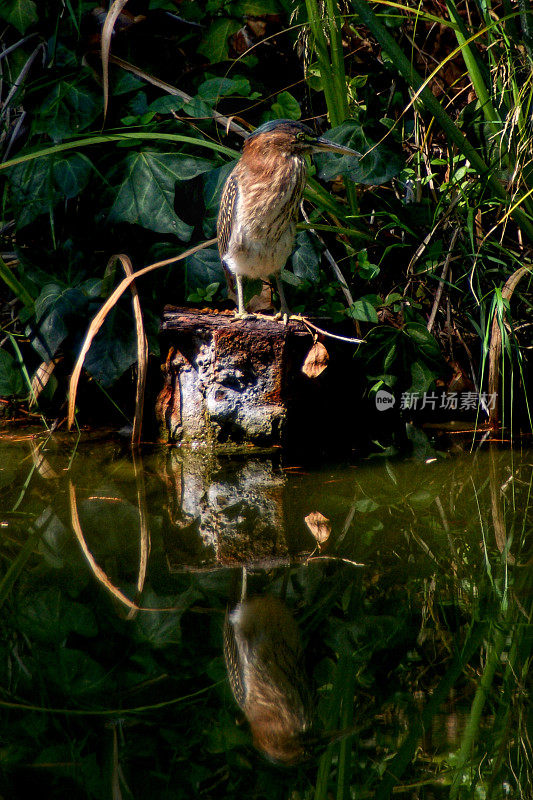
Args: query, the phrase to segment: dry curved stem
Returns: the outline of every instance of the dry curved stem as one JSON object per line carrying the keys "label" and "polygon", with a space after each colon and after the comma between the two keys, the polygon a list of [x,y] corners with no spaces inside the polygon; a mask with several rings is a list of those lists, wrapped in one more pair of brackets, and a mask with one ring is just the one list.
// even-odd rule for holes
{"label": "dry curved stem", "polygon": [[[96,580],[104,586],[107,591],[133,612],[128,618],[135,615],[140,611],[147,612],[162,611],[171,612],[179,609],[176,607],[141,607],[131,600],[113,584],[103,569],[99,566],[89,548],[85,539],[78,514],[76,491],[72,481],[69,481],[69,493],[71,524],[82,551]],[[144,585],[147,557],[149,550],[149,541],[148,548],[144,550],[145,558],[143,567],[143,547],[141,544],[141,560],[137,588]]]}
{"label": "dry curved stem", "polygon": [[[135,320],[137,339],[137,354],[138,358],[135,408],[132,435],[132,446],[138,447],[141,440],[143,414],[148,358],[148,345],[144,329],[142,312],[137,287],[134,281],[131,286],[132,300]],[[108,263],[109,270],[117,260],[120,261],[127,276],[133,275],[134,272],[130,258],[124,254],[119,254],[111,257]]]}
{"label": "dry curved stem", "polygon": [[93,340],[111,310],[127,288],[138,278],[156,269],[184,259],[189,256],[216,243],[217,239],[213,238],[182,253],[177,256],[149,265],[123,279],[97,313],[90,324],[79,356],[71,376],[69,384],[68,429],[70,430],[74,422],[77,390],[79,379],[85,358]]}
{"label": "dry curved stem", "polygon": [[128,0],[114,0],[109,9],[103,27],[101,37],[101,50],[102,72],[103,94],[103,117],[105,122],[107,113],[109,98],[109,56],[112,36],[116,21]]}
{"label": "dry curved stem", "polygon": [[69,480],[69,493],[71,520],[72,527],[85,557],[95,577],[112,595],[129,608],[137,612],[141,609],[134,603],[115,586],[97,563],[89,549],[82,530],[78,512],[75,488],[72,482]]}
{"label": "dry curved stem", "polygon": [[[150,552],[150,537],[147,514],[146,493],[142,460],[133,448],[132,455],[136,484],[138,508],[139,512],[140,540],[139,569],[137,584],[137,597],[141,596],[143,590],[146,577],[148,559]],[[135,618],[137,611],[131,608],[127,615],[127,619]]]}
{"label": "dry curved stem", "polygon": [[[500,361],[502,346],[502,335],[497,314],[497,309],[495,309],[492,322],[489,352],[488,394],[495,398],[489,413],[489,422],[492,427],[499,426],[500,408],[499,396],[500,382],[499,361]],[[520,280],[527,274],[531,274],[531,266],[526,266],[518,269],[507,280],[502,290],[502,298],[508,300],[512,297],[514,291]]]}

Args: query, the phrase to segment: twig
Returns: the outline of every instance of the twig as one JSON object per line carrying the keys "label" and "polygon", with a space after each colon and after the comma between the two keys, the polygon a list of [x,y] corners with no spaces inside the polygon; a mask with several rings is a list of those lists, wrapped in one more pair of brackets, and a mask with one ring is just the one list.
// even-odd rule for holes
{"label": "twig", "polygon": [[[353,305],[354,301],[349,288],[340,269],[319,233],[312,227],[310,227],[310,230],[313,234],[321,243],[324,247],[324,254],[331,267],[336,278],[337,278],[349,307]],[[300,205],[303,217],[308,224],[312,226],[312,224],[306,212],[302,201]]]}
{"label": "twig", "polygon": [[366,566],[365,564],[354,561],[343,557],[335,556],[320,555],[318,556],[310,556],[306,561],[307,565],[310,561],[323,560],[337,561],[347,563],[353,566],[362,567]]}
{"label": "twig", "polygon": [[296,320],[300,321],[305,325],[322,334],[327,337],[350,343],[359,344],[367,342],[363,339],[347,337],[332,333],[320,328],[313,323],[310,322],[306,317],[299,315],[293,315],[289,318],[292,320]]}
{"label": "twig", "polygon": [[448,252],[446,256],[438,286],[436,292],[433,306],[427,325],[428,332],[431,332],[433,327],[440,302],[444,285],[456,240],[460,232],[460,228],[458,225],[453,232],[450,242]]}

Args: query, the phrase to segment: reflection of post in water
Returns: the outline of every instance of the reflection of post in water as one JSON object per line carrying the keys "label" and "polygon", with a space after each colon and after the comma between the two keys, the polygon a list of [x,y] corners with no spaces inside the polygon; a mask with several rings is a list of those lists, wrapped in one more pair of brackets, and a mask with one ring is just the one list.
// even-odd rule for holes
{"label": "reflection of post in water", "polygon": [[308,681],[303,665],[303,654],[299,630],[293,617],[285,605],[273,595],[247,600],[243,598],[232,611],[227,613],[224,626],[224,653],[230,682],[235,699],[245,714],[250,725],[255,746],[273,761],[288,765],[296,764],[308,757],[308,747],[311,742],[312,715],[312,701]]}
{"label": "reflection of post in water", "polygon": [[[502,554],[506,551],[508,546],[504,512],[504,508],[502,486],[503,482],[500,478],[498,466],[498,456],[499,452],[494,442],[489,444],[489,468],[491,503],[491,510],[496,544],[499,550]],[[515,560],[511,553],[506,552],[506,558],[510,564],[514,564]]]}

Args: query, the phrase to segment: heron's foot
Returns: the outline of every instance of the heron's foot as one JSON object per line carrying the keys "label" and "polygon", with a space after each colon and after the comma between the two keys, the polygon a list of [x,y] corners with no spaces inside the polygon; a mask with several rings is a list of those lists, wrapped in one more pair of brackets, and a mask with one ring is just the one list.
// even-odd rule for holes
{"label": "heron's foot", "polygon": [[231,318],[231,322],[244,321],[254,319],[258,316],[256,314],[247,312],[243,310],[243,311],[236,310],[232,319]]}
{"label": "heron's foot", "polygon": [[291,317],[290,309],[287,306],[283,307],[283,305],[279,312],[276,313],[273,317],[274,320],[279,321],[282,325],[287,325],[288,321]]}

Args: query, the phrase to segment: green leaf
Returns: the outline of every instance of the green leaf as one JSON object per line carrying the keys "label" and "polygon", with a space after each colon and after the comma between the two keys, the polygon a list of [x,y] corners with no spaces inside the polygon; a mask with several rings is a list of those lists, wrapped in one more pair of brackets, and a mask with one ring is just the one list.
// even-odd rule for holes
{"label": "green leaf", "polygon": [[347,311],[347,314],[354,319],[362,321],[366,321],[376,323],[378,322],[378,317],[375,308],[368,300],[361,299],[354,302]]}
{"label": "green leaf", "polygon": [[195,287],[199,286],[206,287],[214,283],[218,283],[225,286],[225,277],[224,270],[221,263],[218,250],[209,248],[199,251],[185,260],[185,264],[187,277],[187,283],[189,287]]}
{"label": "green leaf", "polygon": [[70,199],[78,195],[87,185],[92,165],[87,157],[76,153],[67,155],[52,155],[24,162],[8,170],[8,178],[10,182],[11,198],[14,206],[17,230],[21,229],[32,222],[43,213],[51,213],[56,204],[63,198]]}
{"label": "green leaf", "polygon": [[430,387],[434,382],[437,374],[430,369],[425,362],[418,360],[411,364],[411,376],[412,382],[409,392],[423,394],[429,391]]}
{"label": "green leaf", "polygon": [[228,59],[229,55],[229,38],[241,28],[241,23],[234,19],[226,18],[218,18],[213,21],[207,33],[198,47],[197,52],[207,57],[211,63],[216,63]]}
{"label": "green leaf", "polygon": [[14,357],[7,351],[0,349],[0,397],[5,398],[24,394],[24,381],[19,367]]}
{"label": "green leaf", "polygon": [[107,673],[101,665],[81,650],[60,648],[57,652],[46,653],[43,659],[48,680],[59,688],[66,697],[75,697],[97,691],[103,688],[104,681]]}
{"label": "green leaf", "polygon": [[137,616],[133,624],[133,637],[140,642],[148,642],[154,649],[160,649],[181,643],[181,634],[180,621],[183,614],[202,594],[192,585],[177,598],[159,596],[149,590],[143,594],[143,599],[147,606],[152,608],[161,605],[173,607],[172,615],[165,610],[161,611],[147,611]]}
{"label": "green leaf", "polygon": [[415,347],[423,353],[427,357],[441,360],[441,354],[439,346],[436,340],[423,324],[419,323],[411,322],[404,325],[404,332],[408,335]]}
{"label": "green leaf", "polygon": [[301,110],[298,102],[290,92],[286,91],[279,93],[276,100],[272,107],[273,118],[275,118],[299,120],[301,116]]}
{"label": "green leaf", "polygon": [[297,237],[297,246],[291,258],[294,275],[302,280],[307,280],[313,282],[317,282],[319,278],[320,256],[317,252],[309,235],[306,231],[301,231]]}
{"label": "green leaf", "polygon": [[33,335],[31,343],[34,348],[44,360],[48,361],[53,357],[68,334],[68,323],[73,319],[79,327],[80,312],[88,305],[88,298],[80,288],[67,288],[54,283],[45,285],[35,303],[35,315],[38,326],[27,329],[27,335]]}
{"label": "green leaf", "polygon": [[375,501],[370,498],[365,498],[354,502],[354,509],[360,513],[369,513],[374,511],[380,506]]}
{"label": "green leaf", "polygon": [[189,241],[193,228],[178,217],[174,210],[175,187],[177,181],[188,180],[212,168],[212,163],[204,159],[172,153],[163,153],[147,150],[129,155],[127,159],[126,175],[120,187],[109,215],[109,221],[134,223],[159,233],[172,233],[184,241]]}
{"label": "green leaf", "polygon": [[157,99],[151,103],[148,109],[149,111],[161,114],[171,114],[172,112],[176,112],[182,109],[185,103],[183,98],[175,96],[164,96]]}
{"label": "green leaf", "polygon": [[327,132],[324,136],[332,141],[349,147],[365,155],[361,159],[351,155],[339,156],[332,153],[319,153],[315,157],[320,177],[326,180],[334,180],[338,175],[342,175],[357,183],[369,185],[378,185],[387,182],[401,171],[403,164],[402,156],[395,153],[383,144],[375,146],[373,142],[365,136],[364,130],[360,123],[354,120],[347,120],[342,125]]}
{"label": "green leaf", "polygon": [[60,198],[58,191],[54,187],[52,173],[54,157],[50,156],[21,163],[8,171],[8,177],[10,184],[12,202],[13,202],[17,230],[21,229],[32,222],[36,218],[47,211],[51,211]]}
{"label": "green leaf", "polygon": [[73,154],[65,157],[57,156],[53,166],[53,176],[56,187],[59,189],[63,196],[69,199],[76,197],[87,185],[92,167],[90,160],[85,155],[79,154]]}
{"label": "green leaf", "polygon": [[247,78],[241,77],[233,79],[227,78],[216,77],[205,81],[201,84],[198,90],[198,94],[206,103],[215,104],[221,97],[235,95],[235,94],[246,96],[250,93],[250,84]]}
{"label": "green leaf", "polygon": [[12,25],[24,34],[27,28],[38,21],[37,9],[36,4],[33,0],[0,0],[0,17]]}
{"label": "green leaf", "polygon": [[136,333],[131,319],[125,319],[125,325],[118,324],[125,315],[118,315],[114,318],[108,318],[93,342],[84,362],[85,369],[105,388],[109,387],[122,376],[125,371],[136,362],[138,357]]}
{"label": "green leaf", "polygon": [[91,125],[101,111],[101,99],[95,92],[76,81],[68,81],[64,80],[58,82],[42,103],[34,124],[35,132],[48,134],[56,142],[74,136]]}

